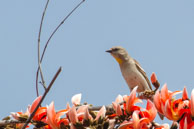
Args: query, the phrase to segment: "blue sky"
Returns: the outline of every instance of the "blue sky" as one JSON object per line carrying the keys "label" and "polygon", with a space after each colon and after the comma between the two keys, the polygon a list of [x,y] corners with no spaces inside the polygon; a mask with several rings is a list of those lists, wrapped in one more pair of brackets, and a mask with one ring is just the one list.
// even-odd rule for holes
{"label": "blue sky", "polygon": [[[119,67],[116,61],[105,51],[113,46],[122,46],[127,49],[130,55],[139,61],[149,77],[153,71],[156,73],[161,84],[167,83],[169,90],[182,90],[186,85],[190,96],[191,91],[194,87],[194,42],[194,1],[170,0],[172,1],[165,0],[161,1],[149,0],[145,1],[141,0],[137,1],[127,0],[98,0],[94,1],[90,0],[86,0],[83,4],[65,23],[59,30],[52,39],[48,48],[42,65],[46,83],[48,84],[59,67],[62,66],[63,70],[49,93],[43,103],[44,106],[54,100],[56,109],[61,109],[65,108],[66,103],[70,101],[72,96],[78,93],[82,93],[82,102],[87,102],[96,105],[107,105],[113,102],[117,95],[129,94],[129,90],[124,80],[121,75]],[[1,18],[0,31],[0,53],[1,57],[0,70],[0,80],[1,84],[0,97],[1,104],[0,119],[6,116],[13,112],[26,110],[27,106],[36,98],[35,85],[35,78],[37,66],[37,40],[40,20],[46,0],[42,1],[36,0],[31,1],[21,0],[17,1],[5,0],[0,2],[0,14]],[[53,30],[75,5],[81,1],[77,0],[58,0],[56,1],[50,1],[43,28],[41,42],[42,48]],[[168,122],[167,119],[160,123]],[[157,117],[156,121],[160,121]]]}

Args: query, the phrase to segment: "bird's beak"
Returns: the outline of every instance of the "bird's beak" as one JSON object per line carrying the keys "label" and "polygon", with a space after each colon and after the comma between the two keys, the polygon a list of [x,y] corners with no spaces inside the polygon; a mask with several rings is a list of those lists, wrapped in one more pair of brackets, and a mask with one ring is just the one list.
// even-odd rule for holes
{"label": "bird's beak", "polygon": [[105,52],[112,53],[112,50],[108,50]]}

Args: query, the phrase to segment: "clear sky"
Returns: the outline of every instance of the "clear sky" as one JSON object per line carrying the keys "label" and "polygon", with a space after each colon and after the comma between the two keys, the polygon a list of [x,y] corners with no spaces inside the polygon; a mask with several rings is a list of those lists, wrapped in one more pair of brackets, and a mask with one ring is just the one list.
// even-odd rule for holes
{"label": "clear sky", "polygon": [[[73,95],[78,93],[82,93],[82,102],[87,102],[94,105],[107,105],[112,103],[118,94],[129,94],[129,90],[122,76],[117,62],[105,51],[113,46],[123,46],[133,58],[137,59],[146,72],[149,78],[152,72],[156,73],[161,84],[167,83],[169,90],[173,91],[178,90],[182,90],[186,85],[190,96],[191,91],[194,87],[194,5],[194,1],[188,0],[129,0],[86,0],[83,4],[65,23],[59,30],[52,39],[46,53],[42,66],[47,85],[59,67],[63,66],[63,71],[57,79],[42,105],[44,106],[54,100],[56,109],[61,109],[65,108],[67,102],[70,102]],[[37,67],[37,42],[40,20],[46,0],[19,0],[15,1],[11,0],[2,0],[0,3],[0,14],[1,18],[0,23],[0,55],[1,59],[0,64],[0,100],[1,104],[0,119],[10,114],[10,112],[24,111],[27,107],[36,98],[35,85],[35,79]],[[42,48],[52,31],[80,0],[58,0],[54,1],[50,0],[43,28],[41,43]],[[168,121],[164,119],[163,123]],[[157,117],[156,121],[160,121]]]}

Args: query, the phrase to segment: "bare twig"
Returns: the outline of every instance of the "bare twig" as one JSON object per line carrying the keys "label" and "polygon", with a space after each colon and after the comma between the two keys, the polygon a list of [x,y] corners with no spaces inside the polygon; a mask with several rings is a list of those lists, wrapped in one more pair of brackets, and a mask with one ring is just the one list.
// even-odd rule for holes
{"label": "bare twig", "polygon": [[[40,64],[41,64],[44,57],[44,55],[46,51],[48,45],[50,41],[53,36],[64,22],[70,17],[68,16],[71,16],[74,11],[86,0],[83,0],[74,8],[73,9],[62,21],[55,29],[52,33],[48,40],[47,41],[43,50],[42,55],[40,60]],[[39,70],[42,70],[40,68],[42,67],[38,67],[36,77],[36,85],[37,97],[38,95],[38,82]]]}
{"label": "bare twig", "polygon": [[45,52],[50,41],[53,36],[60,27],[69,17],[70,16],[71,16],[74,11],[86,0],[83,0],[74,8],[73,9],[62,21],[56,28],[52,33],[48,40],[47,41],[42,54],[41,58],[41,62],[42,62]]}
{"label": "bare twig", "polygon": [[44,93],[40,101],[30,116],[27,120],[23,127],[21,128],[24,129],[25,129],[28,124],[31,120],[35,114],[37,110],[43,101],[50,89],[58,76],[62,70],[62,68],[60,67],[53,78],[48,87]]}
{"label": "bare twig", "polygon": [[[47,0],[47,2],[44,9],[42,16],[39,30],[38,41],[38,69],[40,69],[40,71],[42,82],[43,87],[46,89],[46,85],[44,80],[43,73],[41,68],[40,53],[40,39],[42,30],[42,26],[43,22],[47,7],[48,7],[49,0]],[[38,89],[38,77],[39,71],[37,71],[36,78],[36,88],[37,96],[39,96]]]}
{"label": "bare twig", "polygon": [[[97,111],[101,109],[103,107],[101,106],[95,106],[93,107],[88,107],[89,111]],[[114,110],[113,107],[113,105],[111,104],[107,105],[105,107],[107,111],[111,111]],[[125,104],[125,101],[121,102],[120,101],[119,105],[123,105],[124,102]]]}

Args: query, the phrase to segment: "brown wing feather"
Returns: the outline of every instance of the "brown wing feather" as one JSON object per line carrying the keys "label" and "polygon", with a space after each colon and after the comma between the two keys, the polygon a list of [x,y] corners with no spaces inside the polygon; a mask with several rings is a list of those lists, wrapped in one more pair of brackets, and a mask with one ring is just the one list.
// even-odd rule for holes
{"label": "brown wing feather", "polygon": [[134,59],[135,63],[135,64],[137,68],[142,74],[146,80],[148,84],[150,89],[152,90],[151,84],[145,72],[138,62]]}

